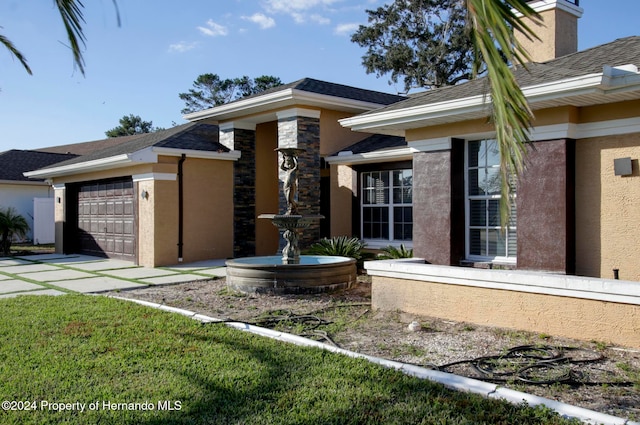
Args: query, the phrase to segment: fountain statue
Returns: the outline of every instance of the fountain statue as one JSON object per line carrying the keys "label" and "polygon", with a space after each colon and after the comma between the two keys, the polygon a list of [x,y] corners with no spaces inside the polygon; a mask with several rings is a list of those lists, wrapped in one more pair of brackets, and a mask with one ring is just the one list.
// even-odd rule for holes
{"label": "fountain statue", "polygon": [[285,172],[283,183],[283,192],[286,202],[285,214],[259,214],[258,219],[269,219],[281,231],[286,244],[282,250],[282,256],[250,257],[227,260],[227,286],[246,292],[299,293],[322,292],[349,287],[355,282],[356,276],[355,260],[351,258],[332,256],[314,256],[300,255],[299,240],[299,231],[307,228],[324,217],[320,215],[301,215],[298,209],[298,176],[299,166],[298,157],[305,149],[293,148],[279,148],[275,150],[281,154],[282,160],[279,168]]}

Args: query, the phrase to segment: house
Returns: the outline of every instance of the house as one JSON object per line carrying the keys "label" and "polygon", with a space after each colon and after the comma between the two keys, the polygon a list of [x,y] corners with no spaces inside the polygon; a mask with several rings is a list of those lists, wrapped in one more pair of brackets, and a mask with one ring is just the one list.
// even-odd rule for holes
{"label": "house", "polygon": [[[517,182],[511,222],[504,231],[500,227],[498,177],[499,160],[484,79],[422,93],[383,108],[340,120],[341,124],[355,131],[404,137],[412,156],[409,164],[399,154],[403,149],[356,154],[344,151],[326,159],[337,182],[353,172],[359,176],[350,188],[359,198],[363,235],[382,221],[386,232],[408,225],[402,210],[411,206],[413,253],[424,262],[371,262],[367,269],[373,277],[373,307],[477,323],[640,346],[640,264],[637,260],[640,250],[640,179],[640,37],[629,37],[577,52],[577,22],[583,11],[575,1],[546,0],[529,2],[542,15],[545,26],[535,28],[544,43],[527,45],[535,62],[514,72],[534,114],[525,171]],[[406,183],[412,195],[404,197]]]}
{"label": "house", "polygon": [[61,252],[77,252],[126,259],[145,266],[158,266],[216,258],[275,254],[279,247],[278,230],[267,220],[257,220],[258,214],[282,212],[286,204],[279,188],[277,147],[303,147],[307,150],[300,158],[299,210],[304,214],[323,214],[327,219],[306,231],[300,246],[309,245],[321,236],[340,234],[347,230],[341,217],[333,220],[329,199],[329,170],[320,159],[371,136],[342,128],[338,120],[400,101],[403,97],[306,78],[231,103],[188,115],[190,123],[167,130],[134,137],[124,143],[29,173],[28,177],[45,178],[52,182],[56,198],[56,251]]}
{"label": "house", "polygon": [[240,156],[218,142],[218,126],[200,123],[189,123],[166,130],[126,137],[125,141],[61,163],[25,174],[32,178],[47,178],[55,190],[56,252],[88,254],[128,260],[150,267],[215,258],[223,258],[233,255],[233,164]]}
{"label": "house", "polygon": [[53,196],[50,184],[41,179],[29,179],[22,173],[34,170],[75,157],[73,154],[57,153],[50,153],[32,150],[17,150],[13,149],[0,153],[0,208],[13,208],[26,219],[30,226],[30,230],[26,237],[27,240],[33,240],[34,219],[34,198],[49,198]]}

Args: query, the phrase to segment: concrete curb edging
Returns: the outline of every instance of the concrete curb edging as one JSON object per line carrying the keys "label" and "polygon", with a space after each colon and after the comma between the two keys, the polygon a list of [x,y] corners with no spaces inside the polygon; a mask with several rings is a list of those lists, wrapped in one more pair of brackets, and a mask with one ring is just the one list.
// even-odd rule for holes
{"label": "concrete curb edging", "polygon": [[[224,322],[227,326],[240,330],[301,346],[318,348],[356,358],[360,358],[385,367],[398,370],[408,375],[442,384],[450,389],[478,394],[490,398],[501,399],[514,404],[520,404],[525,402],[530,406],[545,406],[553,410],[563,417],[570,418],[576,418],[587,424],[616,425],[640,425],[640,423],[541,397],[502,387],[482,381],[422,367],[362,354],[336,347],[295,335],[256,326],[240,322]],[[113,296],[109,298],[132,302],[161,310],[186,316],[204,323],[223,322],[223,320],[204,315],[191,311],[146,301]]]}

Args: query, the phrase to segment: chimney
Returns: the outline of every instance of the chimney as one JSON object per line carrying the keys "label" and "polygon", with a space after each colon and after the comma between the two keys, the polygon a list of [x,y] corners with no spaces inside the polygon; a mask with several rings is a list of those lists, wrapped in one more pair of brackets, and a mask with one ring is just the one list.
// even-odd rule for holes
{"label": "chimney", "polygon": [[516,37],[521,44],[528,52],[533,62],[545,62],[577,51],[578,45],[578,19],[583,15],[583,9],[579,7],[579,0],[534,0],[528,2],[530,7],[540,14],[543,21],[541,26],[528,19],[524,21],[540,39],[529,40],[521,32],[516,32]]}

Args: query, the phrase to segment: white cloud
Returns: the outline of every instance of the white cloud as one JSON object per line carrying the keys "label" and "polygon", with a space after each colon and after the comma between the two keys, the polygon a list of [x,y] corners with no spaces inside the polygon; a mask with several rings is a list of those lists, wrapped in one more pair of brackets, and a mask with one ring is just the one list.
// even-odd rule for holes
{"label": "white cloud", "polygon": [[330,19],[320,15],[316,14],[313,14],[309,17],[311,21],[321,25],[328,25],[331,23]]}
{"label": "white cloud", "polygon": [[302,10],[308,10],[316,7],[323,6],[329,6],[341,0],[266,0],[267,8],[273,11],[277,12],[281,12],[288,13],[293,10],[301,11]]}
{"label": "white cloud", "polygon": [[225,36],[228,34],[228,30],[225,26],[218,24],[210,19],[206,23],[206,27],[198,26],[197,28],[202,34],[213,37],[218,36]]}
{"label": "white cloud", "polygon": [[246,16],[241,17],[252,22],[257,24],[262,29],[267,29],[275,26],[276,24],[274,19],[263,14],[259,13],[256,13],[248,17]]}
{"label": "white cloud", "polygon": [[321,9],[325,10],[335,3],[344,0],[265,0],[263,4],[266,10],[271,13],[282,13],[290,15],[296,23],[301,24],[309,21],[324,25],[330,24],[330,20],[317,13],[311,13],[311,9]]}
{"label": "white cloud", "polygon": [[181,42],[183,41],[176,43],[170,45],[168,50],[172,53],[183,53],[193,49],[197,46],[197,42],[186,43],[188,42]]}
{"label": "white cloud", "polygon": [[359,27],[359,24],[355,23],[347,23],[345,24],[340,24],[335,27],[334,32],[335,34],[340,35],[350,35],[356,31]]}

